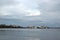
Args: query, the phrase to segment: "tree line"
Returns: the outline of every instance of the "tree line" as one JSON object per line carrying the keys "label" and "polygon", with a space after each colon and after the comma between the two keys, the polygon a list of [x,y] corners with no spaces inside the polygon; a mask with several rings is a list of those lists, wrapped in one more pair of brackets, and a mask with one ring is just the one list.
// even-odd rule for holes
{"label": "tree line", "polygon": [[24,28],[21,26],[11,25],[1,24],[0,23],[0,28]]}

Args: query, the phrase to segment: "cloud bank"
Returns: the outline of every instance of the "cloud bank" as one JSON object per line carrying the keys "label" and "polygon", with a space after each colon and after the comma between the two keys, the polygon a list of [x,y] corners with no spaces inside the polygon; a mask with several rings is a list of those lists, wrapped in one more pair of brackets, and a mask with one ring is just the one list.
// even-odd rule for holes
{"label": "cloud bank", "polygon": [[[31,25],[47,25],[52,27],[53,26],[53,27],[55,26],[57,27],[60,26],[60,0],[0,0],[0,21],[1,23],[10,23],[9,21],[8,22],[3,22],[5,20],[5,21],[9,19],[11,19],[11,23],[16,23],[16,22],[18,20],[19,22],[17,22],[17,23],[22,23],[22,26],[25,23],[27,25],[27,24],[31,24]],[[12,22],[13,19],[15,19],[16,21]],[[4,20],[1,22],[1,20]],[[20,21],[22,21],[22,22],[20,22]],[[16,20],[16,19],[18,19]],[[19,21],[19,20],[21,20]],[[6,19],[6,20],[5,19]]]}
{"label": "cloud bank", "polygon": [[[32,3],[33,5],[30,4],[30,7],[29,6],[26,6],[26,4],[28,5],[26,2],[24,3],[24,0],[5,0],[5,1],[3,0],[1,2],[0,5],[1,6],[0,9],[1,11],[0,11],[0,14],[1,16],[7,16],[8,15],[8,16],[17,17],[19,18],[20,16],[23,16],[24,17],[24,16],[37,16],[41,14],[40,11],[38,9],[36,9],[36,7],[34,3]],[[30,7],[35,7],[34,9],[30,8]],[[25,0],[26,1],[28,2],[27,0]],[[29,3],[31,3],[30,1]],[[34,5],[34,6],[33,6]]]}

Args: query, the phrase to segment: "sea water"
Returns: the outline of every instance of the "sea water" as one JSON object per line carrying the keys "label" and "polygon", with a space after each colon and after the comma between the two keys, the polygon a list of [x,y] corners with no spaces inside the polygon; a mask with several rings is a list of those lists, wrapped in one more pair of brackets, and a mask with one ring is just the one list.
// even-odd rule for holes
{"label": "sea water", "polygon": [[60,40],[60,29],[0,29],[0,40]]}

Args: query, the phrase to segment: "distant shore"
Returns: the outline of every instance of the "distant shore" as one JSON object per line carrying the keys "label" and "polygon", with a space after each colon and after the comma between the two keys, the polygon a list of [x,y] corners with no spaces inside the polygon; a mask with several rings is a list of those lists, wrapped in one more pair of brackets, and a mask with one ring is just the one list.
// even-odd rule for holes
{"label": "distant shore", "polygon": [[0,24],[0,28],[10,28],[21,29],[60,29],[60,27],[54,27],[42,26],[30,26],[24,27],[22,26],[12,25]]}

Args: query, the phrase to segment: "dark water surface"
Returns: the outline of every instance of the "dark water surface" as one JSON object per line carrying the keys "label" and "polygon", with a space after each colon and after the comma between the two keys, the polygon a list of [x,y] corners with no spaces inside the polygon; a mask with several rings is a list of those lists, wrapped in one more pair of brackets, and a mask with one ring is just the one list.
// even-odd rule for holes
{"label": "dark water surface", "polygon": [[60,40],[60,29],[14,29],[8,30],[10,29],[6,30],[6,29],[1,30],[0,28],[0,40]]}

